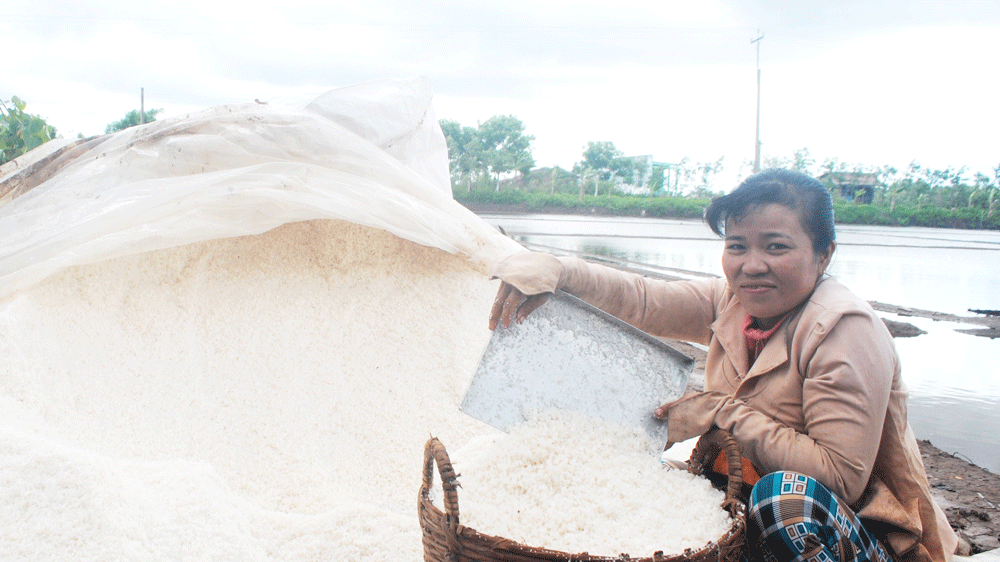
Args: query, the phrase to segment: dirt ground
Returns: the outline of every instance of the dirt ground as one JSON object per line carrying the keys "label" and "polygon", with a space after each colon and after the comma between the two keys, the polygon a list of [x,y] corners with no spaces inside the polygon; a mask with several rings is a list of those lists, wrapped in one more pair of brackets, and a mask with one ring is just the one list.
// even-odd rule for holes
{"label": "dirt ground", "polygon": [[[927,473],[932,495],[945,512],[952,527],[970,546],[969,555],[1000,548],[1000,474],[992,473],[961,458],[938,449],[928,441],[922,440],[918,442]],[[670,345],[694,358],[696,362],[688,388],[689,392],[703,389],[705,353],[700,349],[687,343],[670,340]],[[899,338],[913,331],[913,326],[890,326],[890,330]]]}
{"label": "dirt ground", "polygon": [[946,453],[935,447],[928,441],[918,441],[933,495],[946,514],[953,529],[970,544],[972,554],[1000,548],[1000,476],[974,465],[959,457]]}

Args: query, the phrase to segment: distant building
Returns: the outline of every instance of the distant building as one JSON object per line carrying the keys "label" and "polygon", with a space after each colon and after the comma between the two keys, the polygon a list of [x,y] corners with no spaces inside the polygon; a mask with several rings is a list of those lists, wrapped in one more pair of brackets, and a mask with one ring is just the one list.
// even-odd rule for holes
{"label": "distant building", "polygon": [[848,201],[864,204],[872,204],[875,187],[878,182],[876,173],[838,172],[829,172],[821,175],[818,179],[839,189],[841,196]]}

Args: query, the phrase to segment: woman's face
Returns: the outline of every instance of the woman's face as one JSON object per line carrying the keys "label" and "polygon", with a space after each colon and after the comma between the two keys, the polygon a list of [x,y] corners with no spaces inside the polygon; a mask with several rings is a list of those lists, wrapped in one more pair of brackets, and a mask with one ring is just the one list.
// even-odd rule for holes
{"label": "woman's face", "polygon": [[815,254],[810,237],[802,227],[797,212],[780,204],[768,204],[752,208],[742,219],[727,221],[725,232],[725,247],[722,264],[729,285],[749,313],[757,320],[758,328],[769,329],[785,314],[803,302],[811,293],[829,263],[835,246],[833,242],[823,255]]}

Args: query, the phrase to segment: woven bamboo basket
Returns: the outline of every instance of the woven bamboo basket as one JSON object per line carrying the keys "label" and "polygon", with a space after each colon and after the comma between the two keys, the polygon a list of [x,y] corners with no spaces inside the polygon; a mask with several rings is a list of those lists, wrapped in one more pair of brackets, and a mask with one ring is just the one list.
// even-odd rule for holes
{"label": "woven bamboo basket", "polygon": [[[433,436],[426,444],[422,483],[418,499],[418,513],[422,532],[425,562],[709,562],[739,562],[746,534],[746,508],[739,495],[743,480],[741,457],[734,439],[725,431],[715,428],[699,439],[689,462],[689,471],[699,474],[712,463],[718,453],[724,451],[729,469],[726,497],[722,507],[732,515],[732,526],[718,540],[712,541],[698,549],[689,549],[677,554],[655,553],[651,556],[634,558],[624,554],[617,556],[599,556],[586,553],[570,553],[529,546],[506,538],[487,535],[460,524],[456,474],[443,444]],[[439,473],[443,495],[444,511],[435,506],[429,496],[433,480],[435,464]]]}

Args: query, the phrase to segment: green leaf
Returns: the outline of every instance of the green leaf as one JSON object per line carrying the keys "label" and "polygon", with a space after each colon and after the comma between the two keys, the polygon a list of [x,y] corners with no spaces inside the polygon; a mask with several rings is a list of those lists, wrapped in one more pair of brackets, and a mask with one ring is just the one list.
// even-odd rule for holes
{"label": "green leaf", "polygon": [[38,118],[32,117],[27,120],[27,125],[25,129],[28,135],[35,136],[42,134],[44,134],[45,124],[42,120]]}
{"label": "green leaf", "polygon": [[44,144],[45,140],[36,136],[32,136],[27,139],[25,145],[25,153],[30,151]]}

